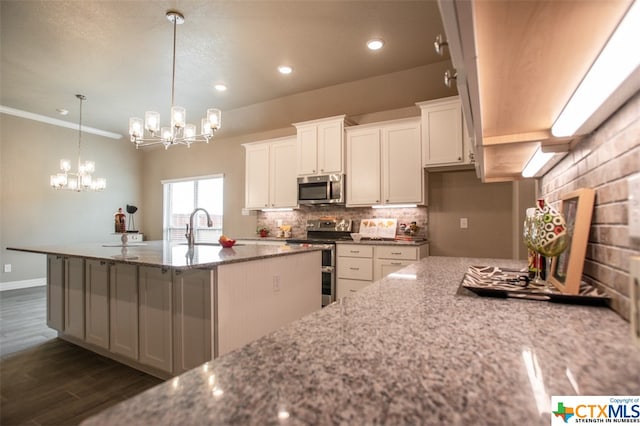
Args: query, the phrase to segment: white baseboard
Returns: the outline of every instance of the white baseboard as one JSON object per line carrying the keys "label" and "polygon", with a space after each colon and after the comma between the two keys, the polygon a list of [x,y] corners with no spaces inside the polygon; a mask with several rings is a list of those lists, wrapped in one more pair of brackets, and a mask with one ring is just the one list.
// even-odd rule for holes
{"label": "white baseboard", "polygon": [[16,289],[20,289],[39,286],[46,286],[46,279],[44,276],[43,278],[29,279],[30,280],[13,281],[0,283],[0,291],[12,290]]}

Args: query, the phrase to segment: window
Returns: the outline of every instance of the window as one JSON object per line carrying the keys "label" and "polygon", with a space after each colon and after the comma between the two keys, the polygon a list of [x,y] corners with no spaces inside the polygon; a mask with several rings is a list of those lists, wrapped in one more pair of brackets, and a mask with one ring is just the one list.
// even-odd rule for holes
{"label": "window", "polygon": [[213,227],[207,227],[207,218],[204,212],[198,211],[194,219],[194,236],[196,242],[216,242],[222,233],[223,221],[223,174],[205,177],[179,180],[162,181],[164,194],[164,212],[163,216],[164,230],[164,238],[168,241],[186,241],[185,235],[190,216],[195,208],[203,208],[208,212],[213,223]]}

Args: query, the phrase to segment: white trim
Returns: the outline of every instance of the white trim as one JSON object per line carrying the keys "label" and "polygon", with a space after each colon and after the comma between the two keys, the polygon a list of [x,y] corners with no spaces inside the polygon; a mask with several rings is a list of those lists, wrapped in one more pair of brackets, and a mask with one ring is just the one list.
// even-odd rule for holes
{"label": "white trim", "polygon": [[[15,116],[45,123],[61,127],[69,128],[74,130],[78,130],[80,126],[76,123],[73,123],[58,119],[29,112],[16,109],[2,105],[0,105],[0,113],[3,113]],[[94,134],[118,140],[124,137],[120,134],[85,126],[82,126],[82,131],[88,133]]]}
{"label": "white trim", "polygon": [[5,282],[0,283],[0,291],[28,288],[30,287],[45,286],[46,284],[46,278],[45,277],[41,278],[17,281]]}
{"label": "white trim", "polygon": [[219,174],[205,175],[206,176],[188,177],[182,178],[168,179],[162,180],[160,181],[162,185],[167,184],[181,182],[189,181],[202,180],[218,178],[220,178],[224,177],[224,173],[217,173]]}

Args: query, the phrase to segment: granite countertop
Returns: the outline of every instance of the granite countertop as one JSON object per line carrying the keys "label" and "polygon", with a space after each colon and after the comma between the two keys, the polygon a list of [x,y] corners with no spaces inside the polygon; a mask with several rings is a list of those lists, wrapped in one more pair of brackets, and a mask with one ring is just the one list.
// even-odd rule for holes
{"label": "granite countertop", "polygon": [[228,263],[241,262],[277,256],[287,255],[319,249],[311,247],[295,247],[283,245],[260,245],[254,244],[236,245],[231,248],[223,248],[218,245],[195,245],[191,250],[186,244],[161,241],[146,241],[139,243],[130,243],[126,246],[114,243],[94,243],[24,247],[8,247],[9,250],[21,251],[35,253],[82,257],[92,259],[115,261],[132,264],[152,266],[159,266],[177,269],[206,268]]}
{"label": "granite countertop", "polygon": [[88,419],[86,425],[125,424],[427,424],[467,425],[472,424],[550,424],[551,395],[640,395],[640,348],[630,343],[629,325],[609,308],[559,304],[528,300],[484,298],[458,291],[460,282],[468,265],[524,266],[519,262],[504,260],[428,257],[327,307],[213,361],[207,363]]}

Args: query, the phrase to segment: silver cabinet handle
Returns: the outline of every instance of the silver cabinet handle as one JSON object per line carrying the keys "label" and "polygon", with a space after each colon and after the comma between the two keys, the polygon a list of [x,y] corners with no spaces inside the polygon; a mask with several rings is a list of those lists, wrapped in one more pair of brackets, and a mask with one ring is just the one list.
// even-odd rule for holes
{"label": "silver cabinet handle", "polygon": [[392,255],[400,255],[403,253],[401,252],[391,252]]}
{"label": "silver cabinet handle", "polygon": [[398,262],[391,262],[391,265],[402,265],[402,263]]}
{"label": "silver cabinet handle", "polygon": [[351,253],[357,254],[361,252],[358,250],[350,250],[350,254]]}
{"label": "silver cabinet handle", "polygon": [[350,270],[358,271],[360,268],[352,267],[350,267]]}

